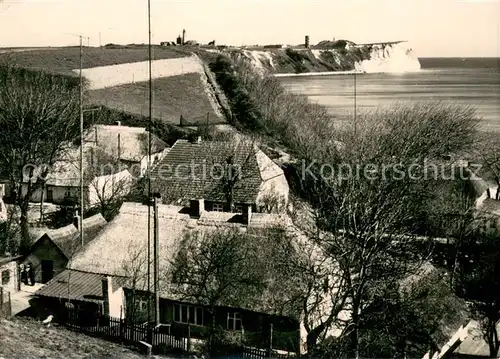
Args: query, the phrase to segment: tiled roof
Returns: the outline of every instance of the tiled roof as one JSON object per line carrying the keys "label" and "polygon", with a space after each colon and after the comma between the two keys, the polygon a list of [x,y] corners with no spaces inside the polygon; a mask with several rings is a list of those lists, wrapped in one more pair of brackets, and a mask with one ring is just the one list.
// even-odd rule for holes
{"label": "tiled roof", "polygon": [[[39,296],[46,297],[60,298],[81,301],[97,302],[99,303],[103,301],[102,284],[102,280],[107,276],[100,274],[90,273],[72,270],[65,270],[56,276],[44,286],[34,293]],[[117,277],[112,277],[112,286],[114,290],[123,284],[123,278]]]}
{"label": "tiled roof", "polygon": [[[68,259],[72,257],[77,250],[81,247],[80,237],[80,233],[76,227],[72,224],[67,226],[49,231],[44,234],[59,248]],[[85,244],[91,242],[100,231],[108,224],[101,214],[97,214],[82,221],[84,238]]]}
{"label": "tiled roof", "polygon": [[262,154],[257,156],[258,151],[254,147],[253,143],[244,141],[232,142],[206,142],[194,143],[184,140],[178,140],[167,154],[153,170],[151,174],[153,191],[161,193],[163,198],[174,198],[187,200],[204,198],[204,199],[223,202],[227,200],[223,190],[222,169],[229,157],[233,155],[233,164],[235,169],[241,168],[241,177],[236,183],[233,190],[233,199],[235,203],[255,203],[262,180],[259,164],[268,171],[266,165],[262,159]]}
{"label": "tiled roof", "polygon": [[[489,348],[488,343],[484,340],[482,332],[480,328],[480,324],[476,320],[471,320],[467,327],[468,331],[467,336],[454,352],[456,354],[460,354],[466,356],[475,356],[484,358],[489,357]],[[496,326],[497,330],[500,330],[500,321]]]}
{"label": "tiled roof", "polygon": [[[118,154],[118,136],[120,144],[120,159],[135,162],[140,162],[142,158],[148,154],[148,131],[144,128],[115,125],[96,125],[88,132],[87,141],[95,141],[97,134],[97,146],[109,154]],[[154,134],[152,137],[152,153],[158,153],[168,146]]]}

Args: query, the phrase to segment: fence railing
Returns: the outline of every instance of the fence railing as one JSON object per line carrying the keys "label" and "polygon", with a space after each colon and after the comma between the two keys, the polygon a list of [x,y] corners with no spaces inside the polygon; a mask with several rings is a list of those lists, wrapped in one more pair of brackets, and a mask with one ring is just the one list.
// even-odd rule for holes
{"label": "fence railing", "polygon": [[232,359],[260,359],[267,358],[280,359],[297,358],[296,354],[290,353],[282,354],[275,350],[269,349],[262,349],[240,345],[229,345],[224,343],[214,342],[214,357],[229,357]]}
{"label": "fence railing", "polygon": [[188,351],[188,338],[180,338],[161,331],[149,325],[130,323],[124,319],[109,317],[109,316],[97,314],[89,317],[89,313],[82,313],[75,310],[68,310],[66,318],[62,318],[61,323],[72,330],[109,340],[133,345],[140,346],[140,342],[146,342],[152,344],[153,350],[162,347],[166,347],[172,349],[178,349],[182,351]]}
{"label": "fence railing", "polygon": [[3,289],[5,288],[1,287],[0,288],[0,318],[8,318],[12,316],[12,309],[10,292]]}
{"label": "fence railing", "polygon": [[[184,352],[190,352],[192,346],[191,339],[195,339],[196,335],[192,336],[191,331],[189,327],[184,329],[169,326],[164,327],[160,326],[156,327],[147,323],[142,324],[130,322],[124,319],[116,318],[96,313],[94,314],[87,311],[80,311],[74,308],[68,309],[65,315],[59,317],[60,324],[64,325],[70,329],[76,331],[108,340],[139,347],[145,342],[151,345],[153,351],[160,352],[165,349],[173,350],[178,350]],[[297,357],[294,353],[283,354],[270,348],[266,349],[262,349],[241,345],[233,345],[220,342],[217,339],[214,343],[215,350],[213,357],[217,358],[229,356],[234,359],[240,358],[255,359],[270,358],[281,359]]]}

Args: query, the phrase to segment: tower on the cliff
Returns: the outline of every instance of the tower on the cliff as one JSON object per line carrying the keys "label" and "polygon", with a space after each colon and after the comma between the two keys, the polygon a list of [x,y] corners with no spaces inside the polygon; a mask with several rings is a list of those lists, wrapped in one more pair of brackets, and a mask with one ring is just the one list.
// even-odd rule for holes
{"label": "tower on the cliff", "polygon": [[305,48],[309,48],[309,37],[307,34],[305,37]]}
{"label": "tower on the cliff", "polygon": [[185,29],[183,29],[182,34],[182,45],[186,44],[185,43],[185,33],[186,33]]}

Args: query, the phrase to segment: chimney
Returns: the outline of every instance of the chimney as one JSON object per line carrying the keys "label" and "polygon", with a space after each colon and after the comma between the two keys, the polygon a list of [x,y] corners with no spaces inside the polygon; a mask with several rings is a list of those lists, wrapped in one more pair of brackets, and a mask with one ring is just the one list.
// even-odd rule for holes
{"label": "chimney", "polygon": [[73,225],[78,229],[80,229],[81,223],[81,218],[77,211],[73,218]]}
{"label": "chimney", "polygon": [[190,200],[190,212],[192,216],[197,218],[201,217],[202,213],[205,212],[204,199],[193,199],[195,200]]}
{"label": "chimney", "polygon": [[94,149],[92,146],[90,149],[90,162],[92,169],[94,166]]}
{"label": "chimney", "polygon": [[248,225],[250,222],[252,215],[252,205],[250,204],[243,206],[242,217],[242,223]]}
{"label": "chimney", "polygon": [[110,315],[110,296],[112,293],[112,278],[110,277],[106,277],[102,279],[102,284],[103,306],[103,314],[106,315]]}
{"label": "chimney", "polygon": [[190,140],[191,143],[196,144],[200,144],[202,141],[202,137],[200,136],[196,136],[192,135],[189,140]]}
{"label": "chimney", "polygon": [[185,33],[186,33],[185,29],[183,29],[182,36],[182,45],[186,44],[185,43]]}

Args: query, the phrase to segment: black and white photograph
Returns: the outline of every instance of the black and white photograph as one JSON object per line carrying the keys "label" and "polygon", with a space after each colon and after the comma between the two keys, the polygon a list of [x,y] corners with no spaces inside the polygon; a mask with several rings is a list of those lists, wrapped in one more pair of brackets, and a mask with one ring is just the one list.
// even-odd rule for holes
{"label": "black and white photograph", "polygon": [[500,0],[0,0],[0,359],[477,359],[500,358]]}

